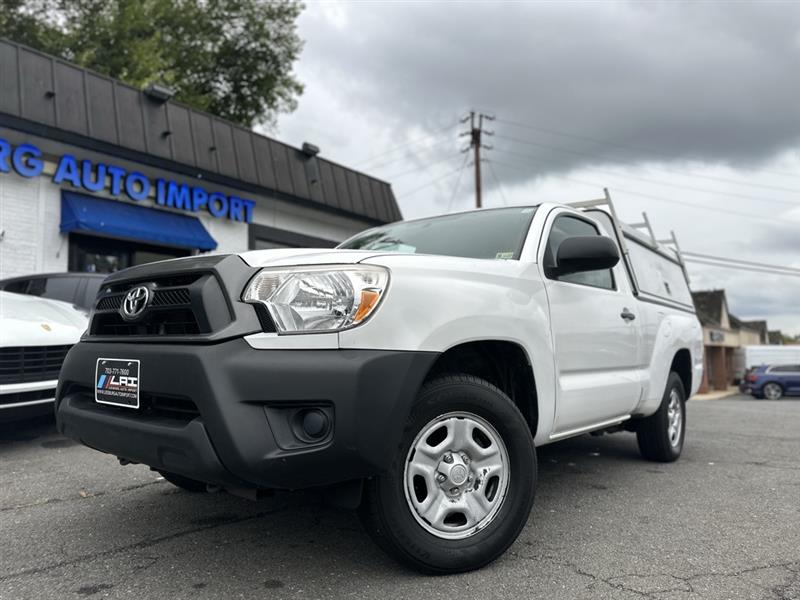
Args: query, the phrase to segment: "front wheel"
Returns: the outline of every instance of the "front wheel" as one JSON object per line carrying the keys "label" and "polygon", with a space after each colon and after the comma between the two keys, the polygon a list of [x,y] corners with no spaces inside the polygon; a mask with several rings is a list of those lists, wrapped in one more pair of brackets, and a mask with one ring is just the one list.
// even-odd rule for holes
{"label": "front wheel", "polygon": [[514,403],[499,389],[479,378],[463,375],[451,375],[438,378],[424,386],[405,426],[403,438],[389,472],[367,482],[360,515],[367,531],[383,549],[402,562],[420,571],[436,574],[458,573],[479,568],[499,557],[516,539],[527,521],[533,501],[536,478],[536,456],[530,429]]}
{"label": "front wheel", "polygon": [[667,385],[661,404],[657,412],[639,422],[636,429],[638,446],[643,457],[649,460],[660,462],[672,462],[678,459],[682,451],[684,441],[686,421],[685,392],[681,379],[676,373],[671,372],[668,378]]}

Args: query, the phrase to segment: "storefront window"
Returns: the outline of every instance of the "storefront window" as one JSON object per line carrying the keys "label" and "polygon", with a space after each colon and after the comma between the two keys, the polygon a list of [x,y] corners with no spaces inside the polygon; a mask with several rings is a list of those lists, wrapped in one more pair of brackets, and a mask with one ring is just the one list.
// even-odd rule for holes
{"label": "storefront window", "polygon": [[69,241],[69,271],[100,273],[112,273],[131,266],[190,255],[190,250],[173,248],[78,234],[70,234]]}

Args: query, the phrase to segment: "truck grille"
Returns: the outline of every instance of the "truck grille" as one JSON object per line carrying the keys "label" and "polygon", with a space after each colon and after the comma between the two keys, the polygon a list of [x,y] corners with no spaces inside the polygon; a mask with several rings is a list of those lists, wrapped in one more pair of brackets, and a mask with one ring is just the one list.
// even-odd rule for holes
{"label": "truck grille", "polygon": [[[191,296],[190,291],[186,288],[177,288],[179,289],[155,290],[153,299],[151,305],[152,307],[171,306],[185,306],[191,304]],[[123,293],[109,295],[101,298],[96,307],[96,311],[119,311],[125,294]]]}
{"label": "truck grille", "polygon": [[[211,275],[196,275],[178,277],[174,276],[156,278],[143,282],[134,282],[113,286],[102,292],[96,303],[89,333],[94,336],[111,337],[136,336],[177,336],[196,335],[210,332],[204,325],[202,301],[193,302],[193,290],[196,290],[197,298],[201,297],[201,288],[211,279]],[[146,314],[140,321],[126,321],[121,317],[120,312],[123,300],[128,290],[140,284],[151,286],[153,296]]]}
{"label": "truck grille", "polygon": [[44,346],[10,347],[0,348],[0,384],[9,383],[19,383],[52,380],[57,379],[64,359],[71,346],[66,344],[57,346]]}
{"label": "truck grille", "polygon": [[[207,255],[135,266],[110,275],[106,280],[94,304],[88,331],[84,339],[90,341],[163,343],[167,344],[226,339],[265,330],[254,307],[241,301],[241,293],[257,270],[237,255]],[[122,310],[124,300],[128,292],[139,286],[145,286],[150,292],[149,301],[137,317],[123,319]]]}

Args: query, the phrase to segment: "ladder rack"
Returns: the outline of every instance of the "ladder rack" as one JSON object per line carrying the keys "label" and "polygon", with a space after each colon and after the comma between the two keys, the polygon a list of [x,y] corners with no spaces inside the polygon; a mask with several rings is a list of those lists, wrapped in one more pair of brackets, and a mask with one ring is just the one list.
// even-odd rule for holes
{"label": "ladder rack", "polygon": [[[568,203],[571,207],[582,210],[597,209],[604,209],[611,217],[618,241],[623,254],[623,258],[633,281],[635,289],[638,293],[639,288],[631,260],[626,239],[626,233],[620,220],[608,189],[604,187],[604,198]],[[680,265],[687,284],[690,282],[684,259],[674,230],[670,230],[670,238],[660,240],[656,237],[646,212],[642,212],[642,222],[623,224],[634,230],[644,230],[647,239],[641,241],[646,241],[654,250],[665,253],[661,246],[670,246],[674,253],[676,262]]]}

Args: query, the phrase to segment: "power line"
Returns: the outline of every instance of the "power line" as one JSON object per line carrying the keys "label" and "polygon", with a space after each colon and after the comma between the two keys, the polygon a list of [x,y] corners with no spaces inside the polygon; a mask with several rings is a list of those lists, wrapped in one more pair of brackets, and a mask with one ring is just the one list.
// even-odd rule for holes
{"label": "power line", "polygon": [[[735,197],[758,202],[776,203],[793,206],[800,206],[800,202],[767,198],[753,198],[752,196],[731,192],[694,187],[676,183],[639,177],[634,175],[620,174],[601,170],[587,165],[584,169],[605,175],[637,181],[654,185],[665,186],[702,193],[726,196],[727,197]],[[497,148],[495,150],[499,152],[517,155],[526,159],[559,166],[564,166],[564,163],[503,149]],[[498,138],[504,139],[546,148],[548,146],[512,137],[496,134]],[[560,151],[557,147],[552,149]]]}
{"label": "power line", "polygon": [[[408,159],[404,154],[395,158],[374,165],[370,165],[366,167],[361,167],[362,169],[377,170],[401,161],[405,161]],[[429,151],[447,142],[451,142],[454,140],[449,136],[447,136],[425,147],[420,149],[420,151]]]}
{"label": "power line", "polygon": [[[713,212],[719,216],[733,216],[744,217],[750,220],[754,220],[766,222],[774,225],[776,220],[749,213],[694,204],[670,198],[666,198],[646,193],[628,190],[614,186],[614,191],[629,194],[636,197],[645,198],[661,202],[679,205],[699,210],[703,210]],[[596,188],[607,187],[597,182],[590,182],[569,177],[557,175],[548,175],[557,180],[567,181]],[[494,160],[494,163],[518,169],[528,171],[529,167],[506,162]]]}
{"label": "power line", "polygon": [[434,161],[426,163],[421,166],[415,167],[393,175],[382,178],[388,181],[410,174],[418,172],[422,170],[427,170],[430,166],[438,164],[457,157],[461,155],[461,152],[456,152],[458,153],[446,155]]}
{"label": "power line", "polygon": [[685,260],[686,262],[730,269],[741,271],[761,273],[765,274],[780,275],[795,277],[800,277],[800,272],[796,272],[773,270],[734,264],[708,261],[699,259],[686,257]]}
{"label": "power line", "polygon": [[462,168],[458,168],[448,172],[432,180],[427,183],[412,190],[396,196],[398,199],[406,197],[414,194],[421,190],[431,186],[448,177],[458,172]]}
{"label": "power line", "polygon": [[450,212],[457,195],[458,190],[460,185],[461,178],[468,161],[468,154],[464,153],[464,158],[461,166],[458,172],[458,177],[455,184],[453,193],[447,208],[446,213]]}
{"label": "power line", "polygon": [[[354,166],[363,168],[367,164],[372,162],[376,159],[393,153],[397,151],[423,142],[430,141],[432,136],[434,136],[454,128],[459,125],[460,121],[457,120],[444,127],[433,130],[428,136],[408,141],[371,156],[370,158],[353,163]],[[370,169],[375,167],[366,167]]]}
{"label": "power line", "polygon": [[777,269],[795,272],[800,275],[800,268],[756,262],[730,258],[726,257],[722,257],[705,254],[692,252],[684,252],[681,253],[688,257],[732,263],[764,268]]}
{"label": "power line", "polygon": [[502,201],[505,206],[508,206],[508,202],[502,186],[497,176],[492,163],[493,161],[487,159],[487,163],[489,167],[490,172],[496,184],[501,196]]}
{"label": "power line", "polygon": [[[571,138],[596,144],[611,146],[655,154],[659,154],[658,150],[641,146],[626,144],[605,139],[601,139],[542,127],[527,123],[502,119],[497,118],[497,122],[542,132],[553,135]],[[761,169],[750,169],[751,171],[780,176],[795,178],[800,178],[799,174],[778,172]],[[737,182],[734,180],[725,180],[721,178],[715,178],[724,181],[751,186],[765,187],[763,185],[746,182]],[[707,178],[711,179],[714,177],[700,174],[693,174],[689,172],[673,171],[692,176]],[[799,190],[783,188],[782,191],[789,191],[798,192]]]}

